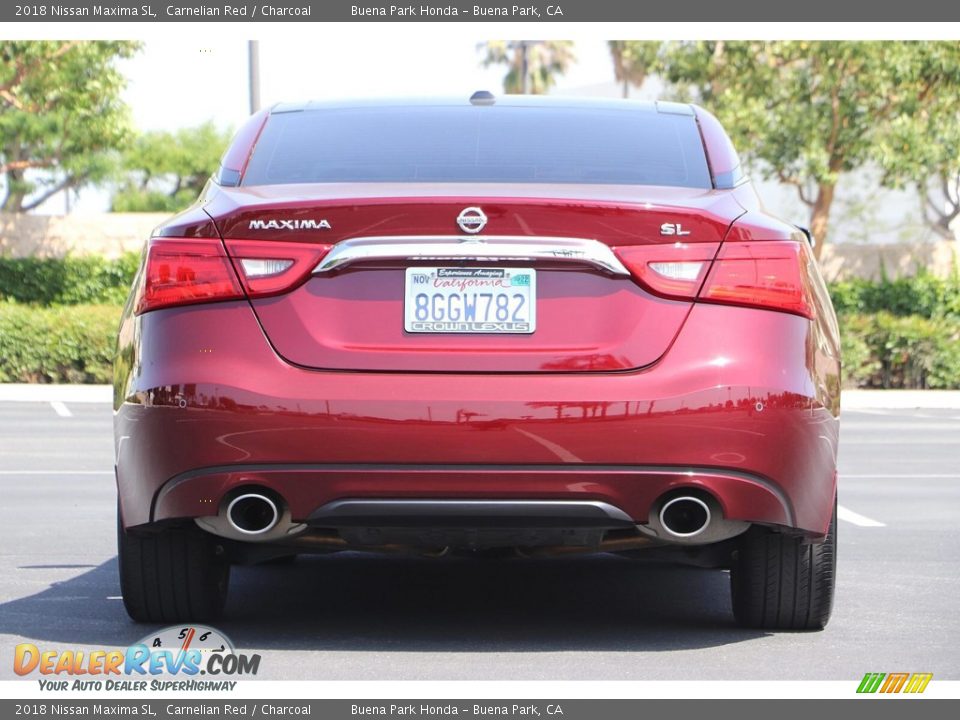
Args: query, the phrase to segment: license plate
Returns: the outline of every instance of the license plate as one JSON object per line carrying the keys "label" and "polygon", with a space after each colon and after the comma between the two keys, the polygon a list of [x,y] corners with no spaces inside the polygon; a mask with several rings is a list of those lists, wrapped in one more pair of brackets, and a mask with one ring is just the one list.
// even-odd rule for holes
{"label": "license plate", "polygon": [[536,318],[536,274],[533,268],[470,268],[410,267],[405,271],[404,329],[410,333],[474,333],[497,334],[529,334],[535,332]]}

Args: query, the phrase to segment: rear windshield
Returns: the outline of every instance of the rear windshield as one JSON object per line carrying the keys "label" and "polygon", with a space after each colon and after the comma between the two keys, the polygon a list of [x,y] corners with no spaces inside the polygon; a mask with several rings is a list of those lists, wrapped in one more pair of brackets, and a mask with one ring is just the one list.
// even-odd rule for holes
{"label": "rear windshield", "polygon": [[694,117],[629,109],[562,107],[468,106],[334,108],[272,114],[262,133],[243,178],[243,185],[356,182],[463,182],[629,184],[711,188],[710,176],[699,132]]}

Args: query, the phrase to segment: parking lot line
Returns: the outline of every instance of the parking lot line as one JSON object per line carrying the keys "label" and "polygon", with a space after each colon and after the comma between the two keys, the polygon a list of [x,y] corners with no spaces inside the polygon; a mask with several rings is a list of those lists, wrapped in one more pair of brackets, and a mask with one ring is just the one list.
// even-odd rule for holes
{"label": "parking lot line", "polygon": [[845,507],[838,505],[837,510],[837,515],[838,519],[854,524],[861,527],[885,527],[887,524],[872,519],[852,511]]}
{"label": "parking lot line", "polygon": [[74,415],[65,404],[61,401],[54,400],[49,403],[59,417],[71,417]]}
{"label": "parking lot line", "polygon": [[48,475],[52,476],[61,475],[101,475],[108,476],[113,474],[112,471],[84,470],[0,470],[0,475],[16,476],[29,475]]}
{"label": "parking lot line", "polygon": [[842,473],[840,479],[960,479],[960,474],[952,473],[878,473],[856,474]]}

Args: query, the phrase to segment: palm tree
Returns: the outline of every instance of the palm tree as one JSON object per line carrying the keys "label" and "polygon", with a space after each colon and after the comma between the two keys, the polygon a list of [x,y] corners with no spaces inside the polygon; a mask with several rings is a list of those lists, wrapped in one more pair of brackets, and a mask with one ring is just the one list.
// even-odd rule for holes
{"label": "palm tree", "polygon": [[618,81],[622,83],[622,97],[628,98],[630,86],[640,89],[651,70],[655,66],[661,43],[653,41],[609,41],[609,47],[613,59],[615,76]]}
{"label": "palm tree", "polygon": [[481,63],[485,68],[494,65],[506,65],[508,69],[503,81],[505,93],[544,94],[569,67],[575,60],[572,41],[511,41],[495,40],[482,43],[477,47],[486,53]]}

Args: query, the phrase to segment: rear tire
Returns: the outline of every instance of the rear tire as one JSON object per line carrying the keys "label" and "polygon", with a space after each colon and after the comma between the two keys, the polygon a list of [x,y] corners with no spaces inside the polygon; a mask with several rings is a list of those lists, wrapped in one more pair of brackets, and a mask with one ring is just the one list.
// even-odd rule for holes
{"label": "rear tire", "polygon": [[220,616],[226,601],[230,567],[214,537],[195,527],[171,528],[141,533],[124,530],[118,511],[118,556],[121,590],[124,605],[129,616],[137,622],[165,623],[186,622],[210,622]]}
{"label": "rear tire", "polygon": [[801,539],[759,528],[753,528],[742,536],[731,574],[732,605],[737,624],[749,628],[784,630],[819,630],[825,627],[831,615],[835,586],[837,539],[835,506],[827,535],[822,543],[804,544]]}

